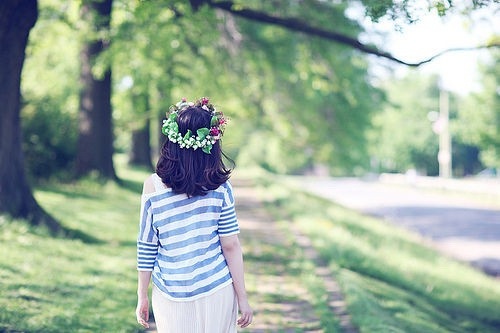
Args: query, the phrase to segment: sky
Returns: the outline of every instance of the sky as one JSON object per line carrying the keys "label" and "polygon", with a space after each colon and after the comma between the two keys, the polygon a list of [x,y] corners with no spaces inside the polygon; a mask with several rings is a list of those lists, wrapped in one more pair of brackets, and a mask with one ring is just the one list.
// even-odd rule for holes
{"label": "sky", "polygon": [[[434,13],[424,14],[417,23],[402,26],[402,31],[397,31],[394,27],[394,23],[387,20],[375,23],[365,19],[362,23],[368,31],[376,30],[384,33],[385,39],[378,38],[371,34],[364,37],[367,41],[372,41],[402,60],[410,62],[417,62],[428,58],[446,49],[460,47],[471,47],[484,44],[495,34],[500,35],[500,5],[496,4],[491,7],[474,12],[470,17],[464,17],[460,15],[448,15],[443,18]],[[440,76],[443,89],[462,94],[480,90],[478,62],[489,60],[488,51],[481,50],[461,51],[447,53],[418,68],[423,72],[430,74],[435,73]],[[409,70],[406,66],[391,64],[391,68],[395,70],[396,74],[403,74]]]}

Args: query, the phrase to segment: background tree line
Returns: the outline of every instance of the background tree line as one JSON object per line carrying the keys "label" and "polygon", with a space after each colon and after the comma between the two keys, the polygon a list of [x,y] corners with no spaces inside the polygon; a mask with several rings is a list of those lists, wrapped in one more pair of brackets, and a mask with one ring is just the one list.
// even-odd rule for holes
{"label": "background tree line", "polygon": [[[115,151],[127,152],[131,164],[151,167],[162,137],[159,133],[161,121],[170,105],[183,96],[193,99],[206,94],[231,118],[231,128],[224,140],[226,149],[242,166],[257,165],[274,172],[299,173],[310,170],[319,164],[327,166],[332,175],[357,175],[370,171],[403,171],[413,166],[431,175],[436,173],[437,140],[432,139],[431,126],[422,125],[437,93],[437,82],[431,78],[406,78],[402,81],[392,80],[379,85],[373,83],[366,54],[373,54],[399,62],[403,61],[376,47],[358,42],[364,28],[344,14],[351,2],[299,1],[150,1],[96,1],[3,1],[0,7],[0,42],[10,47],[0,52],[4,65],[16,60],[16,73],[1,73],[0,95],[5,103],[1,116],[2,139],[0,145],[0,211],[48,225],[57,230],[57,224],[35,204],[29,185],[34,180],[57,178],[65,180],[90,175],[118,181],[113,162]],[[483,92],[464,97],[457,96],[453,111],[454,137],[465,152],[455,155],[457,174],[468,174],[486,166],[499,167],[499,116],[497,91],[498,64],[485,64]],[[409,22],[418,19],[409,7],[396,2],[365,1],[361,1],[368,16],[375,20],[386,15]],[[444,16],[455,8],[447,2],[435,2],[430,10]],[[27,63],[22,68],[25,50]],[[475,10],[474,4],[465,11]]]}

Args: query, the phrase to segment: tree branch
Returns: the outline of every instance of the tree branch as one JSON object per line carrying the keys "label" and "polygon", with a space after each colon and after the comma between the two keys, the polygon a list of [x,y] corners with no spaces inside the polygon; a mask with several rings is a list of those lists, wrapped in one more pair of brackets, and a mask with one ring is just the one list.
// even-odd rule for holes
{"label": "tree branch", "polygon": [[500,42],[493,42],[493,43],[485,45],[480,45],[472,47],[459,47],[446,49],[426,59],[412,65],[413,66],[419,66],[428,63],[437,58],[447,53],[453,52],[466,51],[473,51],[481,49],[496,48],[500,47]]}
{"label": "tree branch", "polygon": [[236,6],[232,1],[220,1],[206,0],[206,3],[213,8],[217,8],[247,19],[259,22],[266,23],[282,27],[290,30],[299,32],[329,40],[351,47],[365,53],[388,59],[397,63],[412,67],[417,67],[427,63],[446,53],[458,51],[466,51],[487,48],[500,47],[500,42],[494,42],[491,44],[474,47],[464,48],[453,48],[445,50],[431,57],[418,62],[408,62],[395,57],[391,53],[380,50],[376,47],[364,44],[360,42],[356,39],[337,32],[326,30],[311,26],[307,23],[297,18],[283,18],[270,15],[266,13]]}

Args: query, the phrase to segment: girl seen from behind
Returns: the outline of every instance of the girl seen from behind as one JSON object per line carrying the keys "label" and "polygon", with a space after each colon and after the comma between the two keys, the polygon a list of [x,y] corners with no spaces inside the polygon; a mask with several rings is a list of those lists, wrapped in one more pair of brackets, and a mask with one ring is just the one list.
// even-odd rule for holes
{"label": "girl seen from behind", "polygon": [[158,332],[223,333],[236,332],[236,326],[246,327],[252,322],[253,312],[248,302],[244,280],[243,258],[238,236],[239,228],[235,212],[233,192],[229,179],[231,171],[223,163],[220,143],[226,124],[223,114],[217,111],[206,97],[192,103],[184,99],[171,108],[161,130],[168,137],[161,150],[155,173],[145,180],[141,200],[140,225],[137,243],[138,277],[138,302],[136,310],[137,322],[148,328],[149,306],[148,290],[151,279],[153,283],[152,306]]}

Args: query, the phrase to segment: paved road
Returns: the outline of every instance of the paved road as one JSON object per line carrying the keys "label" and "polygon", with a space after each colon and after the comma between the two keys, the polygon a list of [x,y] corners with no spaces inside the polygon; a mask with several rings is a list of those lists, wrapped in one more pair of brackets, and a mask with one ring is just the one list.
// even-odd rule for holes
{"label": "paved road", "polygon": [[462,194],[433,191],[413,186],[401,186],[373,181],[366,181],[350,178],[321,178],[309,177],[297,179],[305,189],[332,200],[347,207],[355,209],[364,213],[377,216],[416,232],[431,240],[439,250],[457,259],[465,261],[483,270],[488,274],[500,277],[500,202],[496,202],[481,200],[478,194]]}

